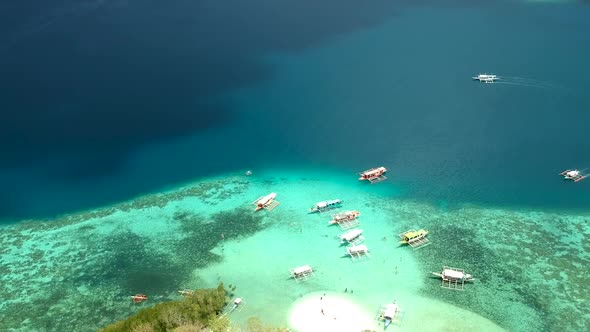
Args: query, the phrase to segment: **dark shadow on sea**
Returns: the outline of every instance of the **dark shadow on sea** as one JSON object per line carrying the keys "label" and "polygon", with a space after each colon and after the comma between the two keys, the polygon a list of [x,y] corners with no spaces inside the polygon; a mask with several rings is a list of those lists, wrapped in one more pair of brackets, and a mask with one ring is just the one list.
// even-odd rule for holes
{"label": "dark shadow on sea", "polygon": [[[4,42],[0,48],[1,62],[2,120],[0,124],[0,149],[2,153],[0,169],[4,192],[19,192],[21,197],[32,191],[53,186],[56,191],[62,186],[79,191],[81,196],[95,196],[82,202],[57,203],[35,212],[22,207],[26,202],[4,205],[0,211],[0,220],[47,215],[104,204],[202,175],[218,172],[208,165],[184,174],[154,174],[149,186],[142,184],[114,190],[107,195],[92,193],[92,187],[84,188],[86,181],[116,175],[130,153],[145,145],[222,128],[233,123],[235,115],[230,106],[215,98],[229,91],[272,77],[272,68],[259,62],[260,56],[273,51],[294,51],[314,47],[345,33],[380,23],[393,15],[396,6],[392,1],[379,0],[361,6],[355,1],[250,1],[246,2],[192,1],[161,2],[157,1],[61,1],[44,4],[29,0],[2,6],[0,34]],[[13,171],[29,172],[36,178],[25,184],[10,178]]]}
{"label": "dark shadow on sea", "polygon": [[[0,48],[2,119],[0,126],[0,184],[0,220],[44,217],[106,205],[145,193],[161,190],[193,179],[238,169],[301,164],[323,164],[351,172],[381,164],[391,167],[391,182],[401,183],[406,197],[448,204],[467,202],[536,207],[584,208],[589,198],[584,182],[570,186],[556,176],[565,167],[590,167],[590,161],[560,145],[564,142],[576,142],[578,151],[590,151],[590,141],[579,138],[585,127],[584,122],[566,123],[549,111],[538,113],[537,109],[562,109],[567,96],[556,98],[539,93],[534,103],[522,102],[523,89],[472,89],[468,95],[474,100],[488,100],[484,106],[459,105],[453,97],[453,85],[458,84],[475,69],[464,66],[461,73],[446,62],[450,59],[417,50],[438,40],[409,38],[390,41],[397,45],[407,39],[413,50],[397,52],[388,65],[396,70],[396,84],[381,86],[377,84],[366,91],[345,91],[337,98],[347,109],[336,107],[318,111],[289,107],[290,99],[266,109],[242,110],[223,98],[231,92],[272,79],[275,68],[260,60],[269,53],[302,51],[337,39],[341,35],[386,22],[411,3],[380,0],[361,5],[356,1],[262,1],[248,2],[182,1],[167,3],[152,1],[63,1],[42,6],[30,0],[1,7],[0,37],[6,41]],[[435,72],[456,78],[449,83],[427,81],[415,77],[416,68],[404,69],[413,61],[420,64],[419,72]],[[144,159],[140,165],[131,161],[137,152],[164,143],[158,158]],[[575,95],[567,112],[580,116],[587,102]],[[166,142],[176,142],[191,136],[190,149],[167,151]],[[404,35],[420,32],[427,37],[432,35],[418,24]],[[488,42],[478,36],[468,44],[461,40],[462,48]],[[370,92],[376,97],[385,96],[396,103],[390,110],[384,100],[372,99]],[[453,1],[445,6],[466,6],[465,1]],[[433,1],[418,1],[411,4],[431,6]],[[335,124],[333,119],[353,119]],[[319,71],[309,77],[322,77]],[[373,117],[364,117],[370,109]]]}

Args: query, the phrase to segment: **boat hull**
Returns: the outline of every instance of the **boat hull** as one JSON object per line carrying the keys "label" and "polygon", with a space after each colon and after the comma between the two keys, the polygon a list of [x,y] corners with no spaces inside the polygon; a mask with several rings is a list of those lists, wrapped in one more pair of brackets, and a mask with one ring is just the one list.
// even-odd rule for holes
{"label": "boat hull", "polygon": [[384,328],[387,328],[392,322],[392,320],[388,318],[385,318],[384,321]]}

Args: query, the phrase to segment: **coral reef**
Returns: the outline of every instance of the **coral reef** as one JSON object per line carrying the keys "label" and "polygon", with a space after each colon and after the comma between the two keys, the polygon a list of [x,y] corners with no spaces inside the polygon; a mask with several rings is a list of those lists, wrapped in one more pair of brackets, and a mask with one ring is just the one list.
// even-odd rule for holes
{"label": "coral reef", "polygon": [[400,231],[405,227],[422,227],[430,230],[432,245],[416,251],[417,257],[424,262],[423,269],[425,276],[431,271],[438,271],[444,265],[462,268],[476,277],[475,285],[467,285],[465,292],[455,292],[440,288],[440,281],[432,280],[422,292],[428,296],[433,296],[443,301],[453,303],[483,315],[512,331],[551,330],[578,331],[589,329],[590,309],[586,304],[590,298],[590,291],[586,286],[590,281],[590,277],[583,269],[590,261],[590,250],[587,239],[590,234],[590,218],[586,216],[567,216],[549,212],[526,212],[466,206],[450,210],[437,208],[427,204],[399,201],[394,203],[388,202],[387,207],[392,219],[401,222]]}
{"label": "coral reef", "polygon": [[1,248],[0,273],[3,286],[0,290],[0,316],[5,317],[0,323],[0,330],[90,331],[137,312],[144,304],[134,305],[128,297],[139,292],[149,294],[151,304],[177,298],[176,291],[192,278],[195,270],[222,258],[212,250],[225,241],[252,234],[266,227],[260,215],[256,215],[249,209],[238,208],[211,214],[206,211],[195,211],[183,206],[184,210],[167,207],[170,202],[189,198],[196,199],[210,206],[226,201],[246,190],[250,184],[237,176],[199,183],[173,192],[147,196],[109,208],[61,217],[51,221],[28,221],[4,227],[0,238]]}

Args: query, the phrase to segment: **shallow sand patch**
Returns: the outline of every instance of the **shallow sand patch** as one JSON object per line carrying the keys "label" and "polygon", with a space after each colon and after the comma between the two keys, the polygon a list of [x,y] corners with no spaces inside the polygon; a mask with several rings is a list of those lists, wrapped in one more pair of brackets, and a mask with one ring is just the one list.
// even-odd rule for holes
{"label": "shallow sand patch", "polygon": [[330,292],[331,293],[315,292],[307,295],[295,301],[289,314],[289,324],[296,332],[305,332],[336,331],[345,332],[347,331],[356,332],[364,330],[373,330],[377,328],[376,322],[370,313],[358,304],[354,302],[352,298],[341,294]]}

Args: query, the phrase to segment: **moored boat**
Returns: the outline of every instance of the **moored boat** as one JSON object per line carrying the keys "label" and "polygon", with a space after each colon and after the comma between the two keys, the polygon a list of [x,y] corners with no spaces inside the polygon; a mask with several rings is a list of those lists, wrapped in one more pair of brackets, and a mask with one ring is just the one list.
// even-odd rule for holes
{"label": "moored boat", "polygon": [[311,209],[310,207],[310,213],[318,212],[322,212],[331,210],[336,209],[342,206],[342,200],[338,199],[333,199],[335,200],[331,200],[319,202],[315,204]]}
{"label": "moored boat", "polygon": [[397,316],[400,310],[396,303],[394,302],[395,303],[388,304],[382,307],[382,311],[381,316],[384,322],[384,329],[388,327],[391,323],[397,319],[396,315]]}
{"label": "moored boat", "polygon": [[359,180],[367,180],[371,183],[375,183],[380,182],[387,179],[388,178],[384,175],[387,171],[386,167],[381,166],[381,167],[372,168],[359,173],[360,177],[359,176]]}
{"label": "moored boat", "polygon": [[337,224],[341,222],[353,220],[359,217],[360,216],[360,212],[355,210],[351,210],[349,211],[345,211],[341,213],[335,214],[332,217],[334,218],[328,223],[333,224]]}
{"label": "moored boat", "polygon": [[350,243],[354,241],[359,238],[363,234],[363,230],[356,228],[358,229],[353,229],[339,236],[341,243]]}
{"label": "moored boat", "polygon": [[277,195],[275,192],[269,194],[258,199],[255,203],[256,206],[255,211],[258,211],[267,207],[271,205],[275,199]]}
{"label": "moored boat", "polygon": [[135,303],[140,303],[148,299],[147,295],[143,294],[137,294],[133,296],[131,296],[132,301]]}
{"label": "moored boat", "polygon": [[368,254],[368,249],[366,245],[358,245],[354,246],[348,247],[346,251],[348,255],[352,256],[351,257],[364,255]]}
{"label": "moored boat", "polygon": [[458,269],[449,267],[444,267],[442,272],[432,272],[432,275],[433,274],[440,277],[444,280],[464,282],[465,281],[472,281],[474,277],[470,274],[465,273],[462,269]]}
{"label": "moored boat", "polygon": [[401,241],[399,242],[402,244],[411,244],[417,241],[422,239],[428,235],[428,231],[423,229],[421,229],[417,231],[413,230],[408,231],[404,233],[400,234]]}

